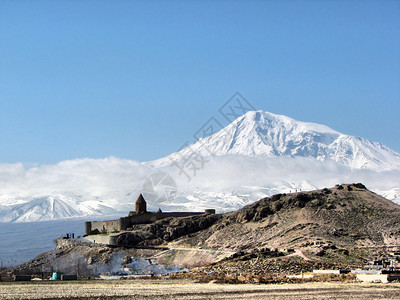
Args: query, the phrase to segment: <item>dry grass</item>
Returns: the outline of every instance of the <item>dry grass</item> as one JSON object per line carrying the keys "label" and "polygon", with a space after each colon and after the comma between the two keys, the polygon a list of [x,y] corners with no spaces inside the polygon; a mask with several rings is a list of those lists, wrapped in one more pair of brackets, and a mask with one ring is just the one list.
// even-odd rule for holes
{"label": "dry grass", "polygon": [[230,284],[200,283],[184,280],[143,280],[123,280],[103,281],[99,280],[68,282],[36,282],[20,283],[16,282],[0,283],[0,299],[55,299],[59,298],[80,299],[347,299],[351,298],[356,299],[394,299],[400,296],[400,283],[384,284],[358,284],[334,283],[274,284],[265,285],[257,284],[244,284],[236,285]]}

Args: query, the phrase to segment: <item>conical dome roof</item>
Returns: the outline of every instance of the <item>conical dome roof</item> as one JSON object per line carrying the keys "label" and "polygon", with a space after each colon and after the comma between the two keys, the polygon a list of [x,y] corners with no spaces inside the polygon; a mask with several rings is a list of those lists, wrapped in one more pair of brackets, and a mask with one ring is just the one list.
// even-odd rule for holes
{"label": "conical dome roof", "polygon": [[141,195],[143,194],[140,194],[136,202],[136,204],[139,204],[146,203],[146,202],[143,196]]}

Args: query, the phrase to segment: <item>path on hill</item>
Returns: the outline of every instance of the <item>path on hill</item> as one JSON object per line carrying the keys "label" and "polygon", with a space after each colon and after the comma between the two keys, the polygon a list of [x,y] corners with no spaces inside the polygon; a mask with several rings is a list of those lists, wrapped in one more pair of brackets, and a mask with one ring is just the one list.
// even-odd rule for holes
{"label": "path on hill", "polygon": [[297,249],[295,249],[295,253],[285,256],[288,257],[294,256],[298,256],[302,257],[305,260],[307,261],[312,260],[306,256],[301,250]]}
{"label": "path on hill", "polygon": [[207,249],[189,248],[180,248],[172,247],[174,248],[169,248],[169,250],[177,250],[194,251],[202,251],[207,252],[222,253],[231,254],[237,253],[232,251],[219,250]]}
{"label": "path on hill", "polygon": [[[237,252],[221,250],[205,249],[191,248],[171,247],[167,249],[152,256],[154,257],[151,258],[155,258],[169,252],[173,250],[178,251],[196,251],[214,253],[221,253],[229,255],[232,255]],[[165,248],[166,247],[162,248],[165,249]]]}

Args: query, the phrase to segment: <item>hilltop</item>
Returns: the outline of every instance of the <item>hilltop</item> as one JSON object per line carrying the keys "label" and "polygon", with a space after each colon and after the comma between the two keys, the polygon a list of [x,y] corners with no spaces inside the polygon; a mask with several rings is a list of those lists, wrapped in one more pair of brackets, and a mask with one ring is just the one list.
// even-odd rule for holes
{"label": "hilltop", "polygon": [[[292,262],[284,263],[295,271],[321,264],[346,266],[351,265],[361,266],[374,257],[393,254],[391,251],[400,245],[400,206],[369,191],[362,183],[338,185],[332,188],[288,194],[279,194],[263,199],[234,212],[217,215],[200,215],[188,217],[162,219],[150,224],[133,225],[132,231],[121,232],[116,243],[112,248],[76,240],[58,240],[57,249],[43,254],[18,268],[19,270],[55,266],[78,264],[86,270],[107,269],[106,264],[113,262],[120,266],[131,264],[133,260],[149,258],[165,266],[196,266],[216,263],[223,264],[229,262],[243,267],[243,261],[254,260],[258,263],[249,264],[253,267],[259,265],[265,267],[273,261],[279,265],[275,258],[283,256]],[[95,265],[101,262],[102,268]],[[262,263],[267,259],[270,263]]]}
{"label": "hilltop", "polygon": [[260,200],[237,211],[225,214],[210,227],[189,237],[181,237],[175,244],[240,251],[266,247],[281,248],[296,248],[308,250],[313,257],[315,253],[321,257],[325,250],[331,249],[334,254],[339,256],[364,247],[371,247],[400,245],[400,206],[366,189],[364,185],[360,184],[342,184],[329,189],[325,188],[320,190],[287,194],[279,194]]}

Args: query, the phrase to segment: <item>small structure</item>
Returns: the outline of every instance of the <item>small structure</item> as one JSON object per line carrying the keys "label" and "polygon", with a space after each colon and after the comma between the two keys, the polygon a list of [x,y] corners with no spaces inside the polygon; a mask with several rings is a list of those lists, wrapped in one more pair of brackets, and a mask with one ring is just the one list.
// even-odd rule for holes
{"label": "small structure", "polygon": [[345,269],[323,269],[325,270],[320,269],[318,270],[313,270],[313,274],[338,274],[336,275],[343,274],[347,274],[351,272],[351,270]]}
{"label": "small structure", "polygon": [[14,281],[31,281],[31,275],[14,275],[13,278]]}
{"label": "small structure", "polygon": [[61,275],[61,280],[64,281],[72,280],[76,280],[78,279],[77,275],[74,274],[70,275],[63,275],[65,274]]}
{"label": "small structure", "polygon": [[54,272],[52,275],[52,280],[61,280],[61,278],[64,274],[60,272]]}
{"label": "small structure", "polygon": [[386,274],[356,274],[357,281],[358,280],[362,282],[371,282],[369,283],[376,282],[387,283],[388,281],[388,275]]}

